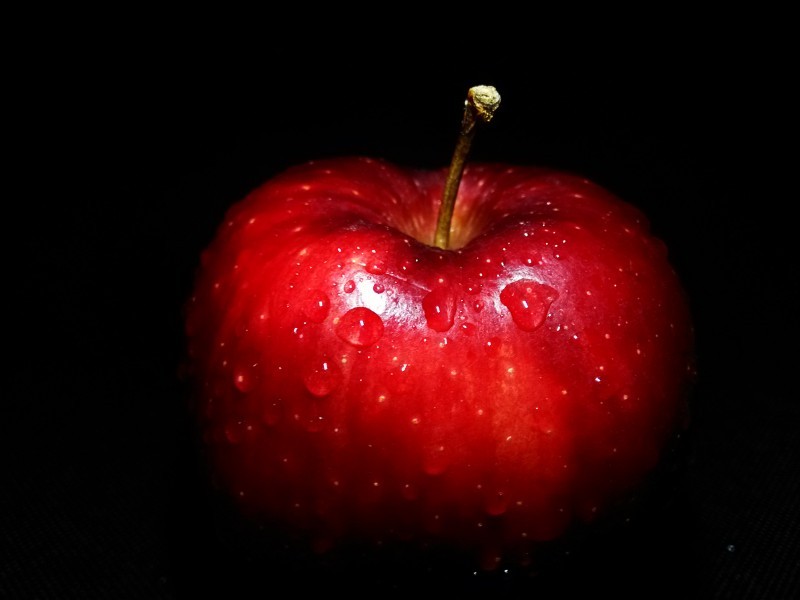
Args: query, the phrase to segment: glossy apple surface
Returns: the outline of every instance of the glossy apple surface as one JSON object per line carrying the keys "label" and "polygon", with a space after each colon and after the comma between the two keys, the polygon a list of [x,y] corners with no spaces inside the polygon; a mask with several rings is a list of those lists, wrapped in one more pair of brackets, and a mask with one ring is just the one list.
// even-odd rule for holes
{"label": "glossy apple surface", "polygon": [[193,407],[215,481],[246,516],[323,552],[354,542],[385,544],[393,541],[465,551],[486,569],[502,563],[524,564],[538,544],[558,538],[577,523],[593,522],[633,492],[657,465],[672,438],[686,427],[693,372],[693,332],[688,302],[662,242],[652,236],[643,213],[582,177],[546,169],[492,164],[471,165],[464,171],[452,224],[451,247],[445,250],[431,246],[446,171],[418,171],[363,157],[318,161],[287,170],[232,207],[202,259],[186,319]]}

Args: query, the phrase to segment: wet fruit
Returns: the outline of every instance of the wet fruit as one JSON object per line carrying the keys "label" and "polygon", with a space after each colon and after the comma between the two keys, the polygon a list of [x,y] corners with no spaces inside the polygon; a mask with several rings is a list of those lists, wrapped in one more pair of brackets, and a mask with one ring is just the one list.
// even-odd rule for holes
{"label": "wet fruit", "polygon": [[538,547],[564,536],[574,525],[595,522],[636,491],[662,458],[671,440],[687,426],[687,402],[693,375],[693,335],[689,306],[663,243],[652,236],[643,213],[598,186],[575,175],[540,168],[492,164],[469,165],[462,174],[448,247],[432,245],[447,171],[418,171],[367,158],[340,158],[299,165],[267,182],[231,208],[202,259],[186,319],[193,408],[216,483],[248,519],[322,555],[355,544],[371,549],[397,543],[413,548],[440,548],[469,557],[478,568],[529,564]]}

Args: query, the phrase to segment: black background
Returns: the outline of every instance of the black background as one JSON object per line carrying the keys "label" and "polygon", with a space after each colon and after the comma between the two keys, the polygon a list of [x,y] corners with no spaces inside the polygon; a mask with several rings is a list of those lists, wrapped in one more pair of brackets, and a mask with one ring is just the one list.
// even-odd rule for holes
{"label": "black background", "polygon": [[[622,597],[789,598],[800,594],[800,465],[797,436],[800,414],[794,383],[797,359],[797,269],[790,238],[796,166],[787,149],[796,144],[789,63],[779,18],[739,15],[737,19],[639,20],[616,31],[597,26],[592,33],[545,19],[484,22],[479,14],[457,23],[423,25],[417,18],[396,33],[385,28],[394,15],[344,28],[319,17],[261,18],[245,29],[183,18],[157,28],[158,18],[113,17],[87,28],[80,14],[81,28],[35,25],[11,55],[6,75],[8,168],[6,196],[4,295],[12,301],[6,315],[6,381],[0,421],[4,474],[0,491],[0,598],[182,598],[203,590],[233,598],[255,583],[261,598],[292,581],[266,566],[255,568],[219,539],[197,488],[180,403],[181,311],[200,251],[210,240],[227,207],[260,182],[299,161],[358,153],[419,167],[443,167],[450,158],[466,90],[474,84],[495,84],[504,99],[494,123],[477,134],[472,159],[548,165],[579,172],[642,208],[665,243],[691,297],[696,321],[700,369],[690,461],[675,504],[663,517],[626,537],[606,560],[577,565],[571,574],[548,581],[546,591],[610,592]],[[408,573],[378,579],[362,574],[377,592],[425,589],[425,580]],[[473,588],[485,597],[534,593],[530,583],[504,579]]]}

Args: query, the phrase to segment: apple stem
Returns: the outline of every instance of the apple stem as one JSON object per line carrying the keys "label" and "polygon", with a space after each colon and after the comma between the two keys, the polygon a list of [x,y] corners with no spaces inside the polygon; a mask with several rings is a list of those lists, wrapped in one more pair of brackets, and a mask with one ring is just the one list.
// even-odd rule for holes
{"label": "apple stem", "polygon": [[500,103],[500,95],[494,87],[481,85],[470,88],[468,92],[459,135],[449,169],[440,206],[434,241],[435,246],[442,249],[447,249],[449,245],[451,223],[456,199],[465,164],[476,130],[476,125],[480,122],[486,123],[490,122]]}

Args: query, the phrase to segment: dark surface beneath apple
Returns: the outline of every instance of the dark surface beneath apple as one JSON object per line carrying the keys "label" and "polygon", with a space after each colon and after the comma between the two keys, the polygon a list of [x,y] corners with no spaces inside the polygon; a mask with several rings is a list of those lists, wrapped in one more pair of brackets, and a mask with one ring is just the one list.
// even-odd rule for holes
{"label": "dark surface beneath apple", "polygon": [[[144,54],[132,43],[102,57],[80,47],[41,66],[60,98],[37,116],[19,144],[29,167],[17,171],[26,181],[6,203],[20,204],[22,214],[6,221],[13,243],[6,289],[15,304],[5,356],[12,358],[2,400],[3,483],[0,487],[0,598],[109,598],[280,597],[298,590],[378,595],[432,591],[480,597],[567,597],[587,593],[640,598],[754,598],[774,600],[800,597],[800,408],[796,389],[797,277],[787,207],[794,188],[773,189],[781,171],[792,172],[767,135],[781,126],[782,83],[732,51],[719,56],[659,54],[647,59],[647,69],[625,54],[549,64],[546,57],[526,58],[523,49],[448,70],[426,66],[424,57],[385,58],[380,70],[334,53],[294,62],[275,52],[222,52],[211,44]],[[693,398],[693,422],[665,501],[629,524],[534,574],[511,570],[476,574],[440,557],[431,569],[418,555],[358,552],[327,565],[265,547],[241,533],[201,483],[177,373],[184,352],[182,311],[199,257],[227,208],[255,186],[291,165],[318,158],[360,154],[431,169],[449,163],[465,91],[474,84],[496,85],[504,99],[494,123],[478,132],[471,160],[547,165],[581,173],[645,211],[690,295],[696,325],[699,375]],[[737,94],[744,85],[762,90],[757,106]],[[42,96],[33,94],[20,105],[44,106]]]}

